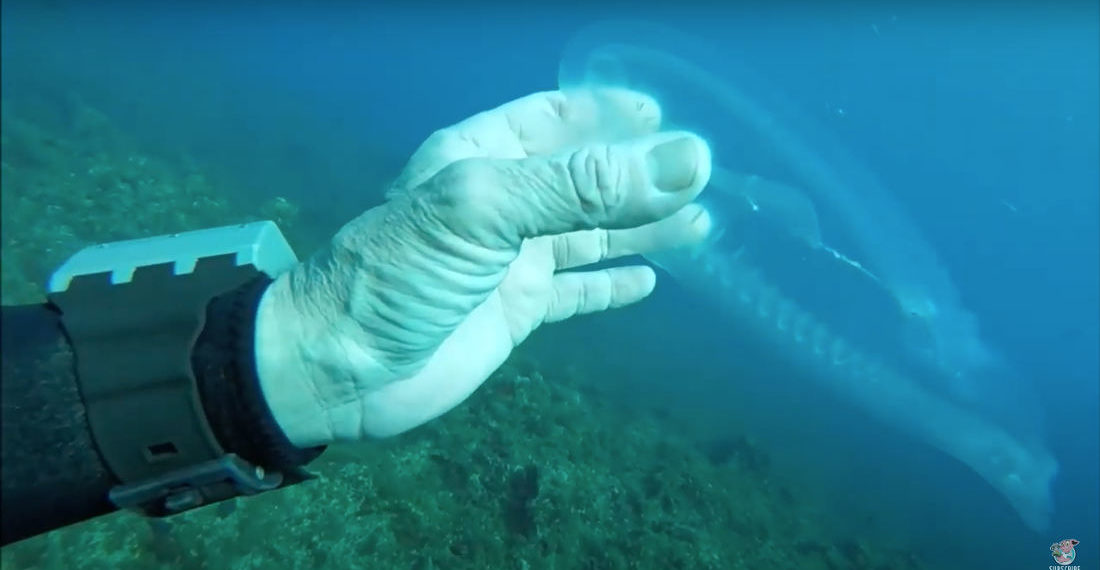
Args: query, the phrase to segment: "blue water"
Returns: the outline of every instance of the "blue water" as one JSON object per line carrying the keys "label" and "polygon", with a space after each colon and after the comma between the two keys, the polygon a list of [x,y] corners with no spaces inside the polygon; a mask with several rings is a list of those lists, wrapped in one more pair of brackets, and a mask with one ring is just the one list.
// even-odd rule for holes
{"label": "blue water", "polygon": [[[1054,9],[1036,5],[994,9],[839,6],[826,10],[789,4],[771,10],[681,9],[630,12],[631,18],[651,18],[721,47],[725,57],[741,59],[844,144],[883,180],[948,268],[965,306],[977,314],[984,334],[1039,391],[1044,441],[1060,462],[1052,529],[1040,534],[1026,528],[997,494],[957,462],[889,430],[869,429],[870,420],[822,394],[774,361],[729,348],[728,329],[708,318],[707,308],[670,280],[663,280],[655,299],[636,309],[546,330],[531,345],[563,359],[589,358],[590,345],[573,342],[596,333],[609,339],[602,360],[680,416],[708,417],[715,430],[745,429],[768,444],[778,465],[835,500],[836,527],[892,529],[958,567],[1031,568],[1049,565],[1048,544],[1067,537],[1080,538],[1078,562],[1085,569],[1100,565],[1098,327],[1100,180],[1098,131],[1100,34],[1096,7],[1064,2]],[[571,36],[590,21],[622,15],[622,8],[531,11],[514,6],[479,6],[428,12],[423,6],[257,11],[207,7],[167,12],[144,11],[129,3],[78,9],[59,2],[33,11],[9,2],[3,5],[4,90],[27,84],[75,91],[155,148],[183,149],[235,172],[244,181],[241,193],[300,199],[306,213],[336,227],[349,210],[377,202],[381,190],[356,185],[364,153],[392,155],[394,169],[432,130],[524,94],[556,87],[559,57]]]}

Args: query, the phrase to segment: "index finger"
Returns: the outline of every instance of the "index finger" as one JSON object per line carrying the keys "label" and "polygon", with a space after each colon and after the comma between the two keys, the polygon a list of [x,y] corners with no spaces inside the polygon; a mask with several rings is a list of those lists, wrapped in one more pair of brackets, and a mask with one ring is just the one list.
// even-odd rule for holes
{"label": "index finger", "polygon": [[467,158],[523,158],[549,155],[590,143],[615,141],[656,132],[661,124],[661,110],[655,99],[640,92],[619,88],[579,88],[566,91],[551,91],[532,94],[478,114],[452,126],[436,131],[416,150],[395,186],[398,190],[415,187],[449,164]]}

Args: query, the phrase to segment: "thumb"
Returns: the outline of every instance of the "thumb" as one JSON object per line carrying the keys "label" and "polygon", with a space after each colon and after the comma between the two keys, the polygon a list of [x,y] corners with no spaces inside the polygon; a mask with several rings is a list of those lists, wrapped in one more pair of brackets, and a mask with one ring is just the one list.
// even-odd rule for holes
{"label": "thumb", "polygon": [[708,145],[698,136],[685,132],[666,132],[617,143],[590,145],[569,153],[550,157],[535,157],[516,160],[492,160],[493,185],[500,190],[484,197],[493,204],[488,210],[493,211],[499,223],[510,227],[496,227],[514,240],[594,228],[619,229],[638,227],[672,215],[694,199],[708,183],[711,171],[711,155]]}

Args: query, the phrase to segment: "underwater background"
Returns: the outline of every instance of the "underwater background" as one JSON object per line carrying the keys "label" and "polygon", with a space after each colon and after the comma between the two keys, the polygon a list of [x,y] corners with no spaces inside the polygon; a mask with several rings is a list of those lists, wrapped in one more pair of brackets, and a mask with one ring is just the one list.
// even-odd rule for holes
{"label": "underwater background", "polygon": [[[103,241],[266,218],[277,220],[303,258],[355,214],[380,202],[387,182],[431,131],[531,92],[557,88],[560,61],[571,38],[594,22],[626,18],[657,21],[714,47],[714,60],[694,62],[717,72],[745,65],[761,101],[785,100],[878,175],[947,266],[965,303],[1028,386],[982,386],[991,402],[1002,388],[1020,414],[1006,421],[1035,431],[1059,463],[1051,525],[1041,532],[1027,527],[998,493],[961,463],[888,427],[809,379],[811,373],[745,342],[706,300],[662,273],[655,296],[638,306],[540,329],[470,401],[437,421],[391,440],[332,448],[314,465],[322,480],[158,522],[120,514],[20,542],[0,551],[4,568],[743,568],[858,569],[1045,568],[1051,542],[1079,538],[1077,564],[1090,569],[1100,565],[1100,356],[1100,249],[1100,14],[1093,3],[1008,3],[1000,7],[862,3],[680,4],[659,9],[608,5],[532,8],[495,2],[452,7],[423,4],[197,4],[155,8],[132,3],[7,2],[1,5],[2,279],[4,303],[36,302],[49,271],[80,247]],[[785,266],[826,290],[845,284],[790,260]],[[869,303],[838,318],[857,331],[884,305]],[[738,132],[702,132],[735,154]]]}

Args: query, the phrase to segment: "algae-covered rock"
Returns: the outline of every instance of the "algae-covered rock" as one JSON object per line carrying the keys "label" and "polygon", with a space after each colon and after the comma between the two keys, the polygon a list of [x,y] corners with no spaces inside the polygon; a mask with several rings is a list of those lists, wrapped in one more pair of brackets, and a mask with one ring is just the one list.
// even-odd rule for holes
{"label": "algae-covered rock", "polygon": [[[583,372],[515,357],[466,402],[440,419],[404,435],[381,441],[332,447],[310,467],[320,478],[289,488],[156,521],[121,512],[0,549],[0,561],[5,569],[281,568],[478,569],[623,569],[918,568],[908,555],[868,548],[855,541],[834,546],[823,538],[825,515],[769,476],[768,452],[743,437],[699,446],[662,420],[582,392]],[[71,97],[51,114],[4,103],[2,128],[3,298],[5,303],[38,301],[47,272],[80,247],[96,242],[201,228],[265,216],[294,228],[299,215],[296,205],[279,197],[240,211],[225,198],[232,190],[213,178],[193,159],[147,155],[114,129],[109,118]],[[325,236],[303,235],[302,239],[322,242]]]}
{"label": "algae-covered rock", "polygon": [[199,168],[146,155],[127,141],[102,114],[71,97],[59,108],[27,108],[8,101],[2,103],[2,137],[0,141],[2,229],[0,240],[4,261],[0,269],[4,304],[42,300],[45,279],[63,260],[83,247],[100,242],[163,234],[239,222],[246,216],[231,209],[225,197],[228,189],[215,187]]}

